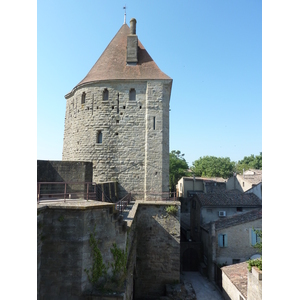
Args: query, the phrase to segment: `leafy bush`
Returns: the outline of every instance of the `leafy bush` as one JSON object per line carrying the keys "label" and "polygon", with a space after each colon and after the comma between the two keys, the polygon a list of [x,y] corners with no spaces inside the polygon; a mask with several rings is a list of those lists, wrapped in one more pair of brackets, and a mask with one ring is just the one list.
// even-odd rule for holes
{"label": "leafy bush", "polygon": [[262,260],[260,259],[255,259],[253,260],[249,260],[248,263],[248,270],[251,272],[253,266],[256,266],[261,272],[262,270]]}
{"label": "leafy bush", "polygon": [[168,206],[166,209],[167,213],[172,215],[176,216],[178,211],[178,207],[173,205],[172,206]]}

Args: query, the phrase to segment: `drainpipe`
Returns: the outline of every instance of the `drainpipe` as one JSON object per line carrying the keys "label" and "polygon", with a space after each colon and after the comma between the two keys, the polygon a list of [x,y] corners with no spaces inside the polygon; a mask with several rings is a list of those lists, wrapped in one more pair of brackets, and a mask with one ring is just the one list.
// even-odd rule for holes
{"label": "drainpipe", "polygon": [[195,182],[195,175],[193,175],[193,190],[194,192]]}
{"label": "drainpipe", "polygon": [[210,231],[211,250],[211,259],[209,269],[209,279],[212,281],[214,281],[214,275],[216,259],[216,239],[215,226],[215,222],[211,222]]}

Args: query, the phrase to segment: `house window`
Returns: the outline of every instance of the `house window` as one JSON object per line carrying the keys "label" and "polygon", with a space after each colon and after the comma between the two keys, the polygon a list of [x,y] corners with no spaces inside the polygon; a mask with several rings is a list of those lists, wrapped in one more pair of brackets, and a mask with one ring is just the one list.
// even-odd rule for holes
{"label": "house window", "polygon": [[129,100],[136,100],[136,90],[132,88],[131,90],[130,88],[129,95]]}
{"label": "house window", "polygon": [[101,144],[102,142],[103,135],[101,131],[99,131],[97,135],[97,143]]}
{"label": "house window", "polygon": [[86,93],[84,91],[81,96],[81,104],[84,104],[85,102],[86,97]]}
{"label": "house window", "polygon": [[155,121],[155,117],[153,117],[153,130],[155,130],[155,124],[156,126]]}
{"label": "house window", "polygon": [[218,243],[219,247],[227,247],[227,234],[219,234],[218,237]]}
{"label": "house window", "polygon": [[237,207],[237,212],[242,212],[243,210],[243,208],[241,207]]}
{"label": "house window", "polygon": [[256,245],[256,244],[261,242],[261,240],[257,231],[258,231],[262,229],[254,229],[252,227],[250,232],[251,234],[251,244],[252,246]]}
{"label": "house window", "polygon": [[103,92],[103,100],[108,100],[109,93],[107,89],[105,88]]}

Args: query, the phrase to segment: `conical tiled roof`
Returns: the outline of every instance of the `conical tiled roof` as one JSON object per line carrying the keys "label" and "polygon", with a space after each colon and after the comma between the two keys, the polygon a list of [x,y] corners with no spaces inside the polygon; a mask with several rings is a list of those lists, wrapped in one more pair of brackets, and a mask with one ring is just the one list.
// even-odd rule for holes
{"label": "conical tiled roof", "polygon": [[127,65],[126,61],[127,41],[127,37],[130,33],[130,29],[127,24],[123,24],[122,26],[95,64],[83,80],[77,84],[75,88],[82,84],[106,80],[114,80],[125,79],[130,80],[139,79],[172,79],[161,71],[138,39],[138,61],[137,65]]}

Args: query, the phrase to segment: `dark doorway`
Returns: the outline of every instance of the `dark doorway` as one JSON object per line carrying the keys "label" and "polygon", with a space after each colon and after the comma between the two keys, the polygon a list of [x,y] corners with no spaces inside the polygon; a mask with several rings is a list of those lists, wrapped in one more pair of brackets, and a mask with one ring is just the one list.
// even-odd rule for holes
{"label": "dark doorway", "polygon": [[184,251],[182,258],[182,267],[183,271],[189,272],[189,271],[193,272],[194,271],[198,271],[199,267],[199,261],[198,254],[196,250],[191,248],[188,248],[188,249]]}
{"label": "dark doorway", "polygon": [[215,270],[214,279],[216,283],[220,290],[222,290],[222,271],[220,267],[216,264],[214,264]]}

